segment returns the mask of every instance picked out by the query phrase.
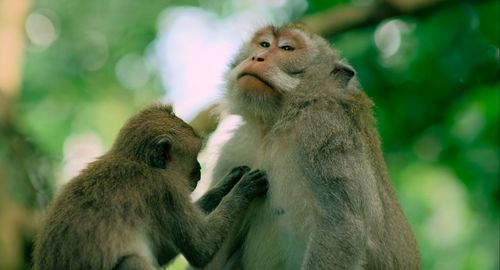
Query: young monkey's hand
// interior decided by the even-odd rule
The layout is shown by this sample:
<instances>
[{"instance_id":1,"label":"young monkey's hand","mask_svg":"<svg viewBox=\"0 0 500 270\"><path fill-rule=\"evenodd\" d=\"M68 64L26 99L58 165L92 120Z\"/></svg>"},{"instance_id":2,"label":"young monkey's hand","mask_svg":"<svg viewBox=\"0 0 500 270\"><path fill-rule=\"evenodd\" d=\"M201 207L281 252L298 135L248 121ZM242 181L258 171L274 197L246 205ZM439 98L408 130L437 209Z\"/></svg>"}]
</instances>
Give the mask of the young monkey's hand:
<instances>
[{"instance_id":1,"label":"young monkey's hand","mask_svg":"<svg viewBox=\"0 0 500 270\"><path fill-rule=\"evenodd\" d=\"M269 183L268 185L267 175L264 171L260 170L254 170L244 175L238 183L235 188L237 193L242 195L250 199L252 199L258 196L266 195L268 189Z\"/></svg>"},{"instance_id":2,"label":"young monkey's hand","mask_svg":"<svg viewBox=\"0 0 500 270\"><path fill-rule=\"evenodd\" d=\"M217 184L215 188L219 189L219 190L222 194L222 196L224 196L231 191L231 190L240 180L246 173L250 171L250 168L247 166L239 166L231 169L227 175Z\"/></svg>"}]
</instances>

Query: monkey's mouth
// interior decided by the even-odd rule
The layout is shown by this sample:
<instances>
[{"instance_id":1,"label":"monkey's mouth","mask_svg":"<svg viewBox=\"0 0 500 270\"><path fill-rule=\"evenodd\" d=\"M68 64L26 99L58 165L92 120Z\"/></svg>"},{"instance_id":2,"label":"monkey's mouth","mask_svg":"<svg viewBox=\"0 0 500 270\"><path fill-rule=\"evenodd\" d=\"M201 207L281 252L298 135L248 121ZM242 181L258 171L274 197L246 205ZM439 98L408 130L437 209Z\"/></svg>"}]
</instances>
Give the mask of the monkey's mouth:
<instances>
[{"instance_id":1,"label":"monkey's mouth","mask_svg":"<svg viewBox=\"0 0 500 270\"><path fill-rule=\"evenodd\" d=\"M201 172L200 170L196 170L192 172L190 176L191 178L192 179L197 182L200 180L201 176Z\"/></svg>"},{"instance_id":2,"label":"monkey's mouth","mask_svg":"<svg viewBox=\"0 0 500 270\"><path fill-rule=\"evenodd\" d=\"M271 93L274 92L274 88L272 84L271 84L266 80L260 76L254 73L248 72L243 72L237 76L237 79L242 89L251 91L260 90Z\"/></svg>"},{"instance_id":3,"label":"monkey's mouth","mask_svg":"<svg viewBox=\"0 0 500 270\"><path fill-rule=\"evenodd\" d=\"M201 167L199 163L197 161L189 176L191 181L192 189L194 190L196 187L198 183L201 178Z\"/></svg>"}]
</instances>

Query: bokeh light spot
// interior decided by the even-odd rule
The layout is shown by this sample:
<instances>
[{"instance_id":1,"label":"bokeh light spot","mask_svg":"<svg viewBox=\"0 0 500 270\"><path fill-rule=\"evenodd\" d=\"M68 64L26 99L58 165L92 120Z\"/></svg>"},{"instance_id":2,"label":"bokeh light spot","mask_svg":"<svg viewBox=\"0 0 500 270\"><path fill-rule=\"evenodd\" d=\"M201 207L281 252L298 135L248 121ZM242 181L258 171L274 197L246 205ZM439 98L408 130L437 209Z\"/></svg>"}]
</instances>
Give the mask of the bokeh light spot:
<instances>
[{"instance_id":1,"label":"bokeh light spot","mask_svg":"<svg viewBox=\"0 0 500 270\"><path fill-rule=\"evenodd\" d=\"M127 54L120 59L116 64L115 73L119 83L124 87L130 90L135 90L145 85L148 81L151 73L149 68L146 62L142 56L135 54Z\"/></svg>"},{"instance_id":2,"label":"bokeh light spot","mask_svg":"<svg viewBox=\"0 0 500 270\"><path fill-rule=\"evenodd\" d=\"M94 161L99 156L103 154L104 148L101 140L94 132L86 132L72 135L67 138L64 143L64 165L61 178L63 184L79 174L87 165L90 162Z\"/></svg>"},{"instance_id":3,"label":"bokeh light spot","mask_svg":"<svg viewBox=\"0 0 500 270\"><path fill-rule=\"evenodd\" d=\"M38 46L45 48L51 45L56 39L58 34L54 23L49 17L40 12L35 11L28 16L26 22L25 28L27 36L32 43Z\"/></svg>"},{"instance_id":4,"label":"bokeh light spot","mask_svg":"<svg viewBox=\"0 0 500 270\"><path fill-rule=\"evenodd\" d=\"M401 47L402 37L402 33L407 31L408 27L405 22L395 19L383 22L378 26L375 32L374 37L375 44L382 54L382 56L387 58L392 56L396 54Z\"/></svg>"}]
</instances>

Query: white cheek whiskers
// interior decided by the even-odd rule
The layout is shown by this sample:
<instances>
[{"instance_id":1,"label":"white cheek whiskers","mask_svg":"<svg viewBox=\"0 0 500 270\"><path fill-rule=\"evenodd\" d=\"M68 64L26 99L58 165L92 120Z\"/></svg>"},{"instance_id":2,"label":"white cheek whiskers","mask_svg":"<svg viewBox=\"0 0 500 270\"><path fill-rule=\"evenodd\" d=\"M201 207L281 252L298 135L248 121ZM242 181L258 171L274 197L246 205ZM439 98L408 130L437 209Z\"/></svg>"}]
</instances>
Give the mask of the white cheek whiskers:
<instances>
[{"instance_id":1,"label":"white cheek whiskers","mask_svg":"<svg viewBox=\"0 0 500 270\"><path fill-rule=\"evenodd\" d=\"M231 83L231 84L235 82L236 82L238 74L242 73L241 72L241 64L240 64L234 68L231 69L227 72L226 73L224 77L224 80Z\"/></svg>"},{"instance_id":2,"label":"white cheek whiskers","mask_svg":"<svg viewBox=\"0 0 500 270\"><path fill-rule=\"evenodd\" d=\"M228 92L226 93L228 94L231 92L233 92L233 88L236 87L237 80L238 78L237 77L241 72L241 65L239 65L229 70L225 73L223 77L225 82L225 88L226 88Z\"/></svg>"},{"instance_id":3,"label":"white cheek whiskers","mask_svg":"<svg viewBox=\"0 0 500 270\"><path fill-rule=\"evenodd\" d=\"M286 73L279 69L274 69L268 73L268 77L273 84L273 85L278 91L289 92L293 91L300 83L300 79L292 77Z\"/></svg>"},{"instance_id":4,"label":"white cheek whiskers","mask_svg":"<svg viewBox=\"0 0 500 270\"><path fill-rule=\"evenodd\" d=\"M300 83L302 79L292 77L288 74L280 69L275 67L266 71L265 78L267 78L272 85L276 91L286 92L290 92L294 90ZM233 89L236 85L238 79L238 75L242 72L242 66L241 64L230 70L225 74L224 78L228 85L226 85L229 89Z\"/></svg>"}]
</instances>

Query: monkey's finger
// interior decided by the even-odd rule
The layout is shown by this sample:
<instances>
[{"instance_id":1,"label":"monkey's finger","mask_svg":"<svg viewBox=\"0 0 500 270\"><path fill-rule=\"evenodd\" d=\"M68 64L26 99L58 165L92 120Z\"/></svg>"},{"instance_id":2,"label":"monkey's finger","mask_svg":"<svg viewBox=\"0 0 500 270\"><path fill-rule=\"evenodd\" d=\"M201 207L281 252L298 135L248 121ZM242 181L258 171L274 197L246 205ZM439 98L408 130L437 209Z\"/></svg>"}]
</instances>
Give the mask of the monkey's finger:
<instances>
[{"instance_id":1,"label":"monkey's finger","mask_svg":"<svg viewBox=\"0 0 500 270\"><path fill-rule=\"evenodd\" d=\"M242 177L246 178L250 178L253 179L262 177L266 177L266 173L264 171L260 170L254 170L250 172L249 172Z\"/></svg>"},{"instance_id":2,"label":"monkey's finger","mask_svg":"<svg viewBox=\"0 0 500 270\"><path fill-rule=\"evenodd\" d=\"M246 166L242 165L244 166L240 166L232 168L228 175L234 176L238 175L242 175L241 176L245 174L251 170L250 167Z\"/></svg>"},{"instance_id":3,"label":"monkey's finger","mask_svg":"<svg viewBox=\"0 0 500 270\"><path fill-rule=\"evenodd\" d=\"M249 170L250 172L250 168L247 166L237 166L239 167L235 167L226 175L225 180L224 182L223 180L223 186L225 186L229 188L232 188Z\"/></svg>"},{"instance_id":4,"label":"monkey's finger","mask_svg":"<svg viewBox=\"0 0 500 270\"><path fill-rule=\"evenodd\" d=\"M254 178L254 180L253 180L257 185L262 186L268 186L269 184L267 177L267 175L265 174L259 174L258 177Z\"/></svg>"},{"instance_id":5,"label":"monkey's finger","mask_svg":"<svg viewBox=\"0 0 500 270\"><path fill-rule=\"evenodd\" d=\"M257 178L254 182L256 183L257 193L259 195L265 195L267 192L269 188L269 183L267 179L268 178L262 177L264 178Z\"/></svg>"}]
</instances>

